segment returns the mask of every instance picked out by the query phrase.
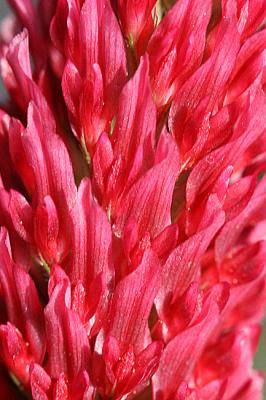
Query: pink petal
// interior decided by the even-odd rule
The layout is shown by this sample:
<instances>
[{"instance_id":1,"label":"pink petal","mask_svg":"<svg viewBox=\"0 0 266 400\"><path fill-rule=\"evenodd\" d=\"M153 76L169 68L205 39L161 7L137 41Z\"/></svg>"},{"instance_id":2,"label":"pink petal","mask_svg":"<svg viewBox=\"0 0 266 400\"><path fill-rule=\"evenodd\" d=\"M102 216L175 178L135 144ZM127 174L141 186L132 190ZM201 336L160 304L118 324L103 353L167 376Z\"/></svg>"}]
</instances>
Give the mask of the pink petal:
<instances>
[{"instance_id":1,"label":"pink petal","mask_svg":"<svg viewBox=\"0 0 266 400\"><path fill-rule=\"evenodd\" d=\"M125 175L124 180L128 176L134 160L138 147L143 146L147 137L151 137L152 144L154 143L156 126L156 110L152 98L149 82L149 65L148 58L146 57L141 59L138 69L133 78L124 86L119 99L118 112L115 123L114 131L111 140L113 144L115 159L121 158L124 165L122 175ZM123 184L123 180L119 184ZM119 190L121 193L121 186Z\"/></svg>"},{"instance_id":2,"label":"pink petal","mask_svg":"<svg viewBox=\"0 0 266 400\"><path fill-rule=\"evenodd\" d=\"M250 379L244 387L244 388L239 391L234 397L233 400L262 400L262 392L264 380L262 374L258 372L254 372Z\"/></svg>"},{"instance_id":3,"label":"pink petal","mask_svg":"<svg viewBox=\"0 0 266 400\"><path fill-rule=\"evenodd\" d=\"M119 282L115 290L111 305L110 314L110 322L107 330L109 334L117 339L122 344L121 352L127 349L129 345L133 345L134 351L139 352L145 348L150 341L148 330L148 319L154 299L159 288L160 280L160 276L159 265L157 257L150 250L145 252L141 263L138 268Z\"/></svg>"},{"instance_id":4,"label":"pink petal","mask_svg":"<svg viewBox=\"0 0 266 400\"><path fill-rule=\"evenodd\" d=\"M194 143L186 143L197 123L197 119L202 118L203 122L199 121L198 129L212 111L223 91L233 69L239 47L239 43L236 25L234 19L224 19L219 28L214 49L210 57L186 82L177 93L171 107L169 118L169 123L170 129L184 152L189 150ZM199 131L200 136L198 139L199 143L206 140ZM203 113L203 117L195 115L199 110ZM183 128L188 125L188 131ZM193 126L189 126L190 120Z\"/></svg>"},{"instance_id":5,"label":"pink petal","mask_svg":"<svg viewBox=\"0 0 266 400\"><path fill-rule=\"evenodd\" d=\"M83 284L86 291L88 286L97 275L102 272L104 273L105 283L109 288L113 278L113 267L111 259L111 227L108 221L107 216L103 209L98 205L92 194L90 180L84 178L79 187L77 201L71 213L73 228L73 256L69 271L72 283L76 283L80 280Z\"/></svg>"},{"instance_id":6,"label":"pink petal","mask_svg":"<svg viewBox=\"0 0 266 400\"><path fill-rule=\"evenodd\" d=\"M250 37L243 45L240 50L237 57L236 61L236 65L234 69L233 74L229 88L226 98L227 103L231 102L244 92L255 80L261 73L265 68L266 53L265 51L266 29L263 29Z\"/></svg>"},{"instance_id":7,"label":"pink petal","mask_svg":"<svg viewBox=\"0 0 266 400\"><path fill-rule=\"evenodd\" d=\"M242 41L244 41L247 37L252 35L259 27L262 24L266 17L265 4L264 0L256 0L251 2L247 0L237 0L237 5L239 18L238 23L238 28L241 34Z\"/></svg>"},{"instance_id":8,"label":"pink petal","mask_svg":"<svg viewBox=\"0 0 266 400\"><path fill-rule=\"evenodd\" d=\"M106 181L108 173L113 161L113 150L111 142L107 134L106 133L102 133L97 142L93 158L93 186L95 187L98 198L100 198L102 202L104 202L105 194Z\"/></svg>"},{"instance_id":9,"label":"pink petal","mask_svg":"<svg viewBox=\"0 0 266 400\"><path fill-rule=\"evenodd\" d=\"M13 72L16 86L14 94L17 102L24 112L26 111L30 101L33 100L41 111L44 117L45 123L51 127L53 124L50 125L51 121L51 113L45 100L44 96L35 82L33 81L30 63L28 31L25 29L14 38L9 46L6 58Z\"/></svg>"},{"instance_id":10,"label":"pink petal","mask_svg":"<svg viewBox=\"0 0 266 400\"><path fill-rule=\"evenodd\" d=\"M137 53L141 54L147 44L149 38L154 28L154 22L152 18L152 11L155 5L156 0L146 0L141 2L137 2L130 0L125 1L121 0L114 0L113 2L118 4L118 12L120 19L124 35L130 43L133 42L134 49L137 49Z\"/></svg>"},{"instance_id":11,"label":"pink petal","mask_svg":"<svg viewBox=\"0 0 266 400\"><path fill-rule=\"evenodd\" d=\"M43 368L39 365L34 363L35 364L31 364L30 371L30 381L33 400L49 400L47 393L49 390L51 386L51 379L50 377Z\"/></svg>"},{"instance_id":12,"label":"pink petal","mask_svg":"<svg viewBox=\"0 0 266 400\"><path fill-rule=\"evenodd\" d=\"M200 263L202 257L219 228L221 227L224 221L224 212L220 209L215 210L212 203L207 204L205 213L208 214L209 219L205 221L205 225L201 220L201 226L198 231L198 232L191 236L185 241L180 244L171 253L163 266L162 273L162 284L155 301L156 307L161 313L168 301L175 302L176 298L184 293L192 282L198 279Z\"/></svg>"},{"instance_id":13,"label":"pink petal","mask_svg":"<svg viewBox=\"0 0 266 400\"><path fill-rule=\"evenodd\" d=\"M158 235L164 228L170 224L170 219L171 199L174 187L179 171L178 153L175 145L171 137L164 132L160 138L157 148L155 157L155 163L153 167L131 187L129 191L124 197L115 222L114 231L117 236L121 236L128 220L135 219L138 225L140 238L146 232L150 233L151 237Z\"/></svg>"},{"instance_id":14,"label":"pink petal","mask_svg":"<svg viewBox=\"0 0 266 400\"><path fill-rule=\"evenodd\" d=\"M58 244L59 224L57 211L54 202L50 196L46 196L44 199L43 204L38 206L36 212L35 216L34 233L36 243L39 250L41 254L44 259L48 264L52 264L61 260L60 248L58 248Z\"/></svg>"},{"instance_id":15,"label":"pink petal","mask_svg":"<svg viewBox=\"0 0 266 400\"><path fill-rule=\"evenodd\" d=\"M180 333L168 343L163 352L158 370L153 377L153 389L154 399L158 399L162 400L171 399L174 393L182 381L188 379L210 336L214 330L219 320L220 311L220 307L216 301L216 297L218 293L222 298L226 300L228 296L228 291L226 287L222 285L213 288L213 293L205 303L201 313L197 321L195 321L194 325Z\"/></svg>"},{"instance_id":16,"label":"pink petal","mask_svg":"<svg viewBox=\"0 0 266 400\"><path fill-rule=\"evenodd\" d=\"M224 209L226 213L226 221L232 219L242 212L247 205L254 191L256 183L256 176L246 176L229 186L228 190L224 204Z\"/></svg>"},{"instance_id":17,"label":"pink petal","mask_svg":"<svg viewBox=\"0 0 266 400\"><path fill-rule=\"evenodd\" d=\"M52 378L59 379L62 373L63 373L73 381L83 369L88 367L89 356L90 350L86 331L77 314L69 308L69 288L66 281L62 281L56 285L52 293L48 304L45 309L45 317L47 340L48 366L48 370ZM68 349L66 353L65 349Z\"/></svg>"},{"instance_id":18,"label":"pink petal","mask_svg":"<svg viewBox=\"0 0 266 400\"><path fill-rule=\"evenodd\" d=\"M208 188L215 180L222 169L231 164L234 164L237 160L248 148L255 140L261 136L265 128L264 114L266 117L266 104L264 94L259 90L255 89L255 93L251 91L244 110L234 128L233 137L231 141L207 155L195 166L188 179L186 196L188 207L192 204L195 199L196 195L198 195Z\"/></svg>"},{"instance_id":19,"label":"pink petal","mask_svg":"<svg viewBox=\"0 0 266 400\"><path fill-rule=\"evenodd\" d=\"M22 25L28 29L30 36L30 42L33 52L36 64L37 64L38 68L44 67L43 66L46 61L47 53L44 38L41 30L41 26L39 18L35 8L30 0L9 0L10 5L13 7Z\"/></svg>"},{"instance_id":20,"label":"pink petal","mask_svg":"<svg viewBox=\"0 0 266 400\"><path fill-rule=\"evenodd\" d=\"M154 32L149 42L147 50L150 59L151 71L151 82L157 106L161 107L168 103L175 93L176 87L188 77L200 65L203 55L205 40L206 29L210 18L211 8L211 1L204 1L184 0L175 4L162 21Z\"/></svg>"},{"instance_id":21,"label":"pink petal","mask_svg":"<svg viewBox=\"0 0 266 400\"><path fill-rule=\"evenodd\" d=\"M10 214L14 227L19 235L22 239L28 242L32 242L32 224L33 214L32 209L24 197L18 192L11 190L10 194L10 198L9 205Z\"/></svg>"},{"instance_id":22,"label":"pink petal","mask_svg":"<svg viewBox=\"0 0 266 400\"><path fill-rule=\"evenodd\" d=\"M19 380L23 385L27 386L29 382L29 368L31 361L31 357L28 353L26 344L23 339L21 334L17 328L8 322L7 325L0 325L0 345L1 357L7 367Z\"/></svg>"},{"instance_id":23,"label":"pink petal","mask_svg":"<svg viewBox=\"0 0 266 400\"><path fill-rule=\"evenodd\" d=\"M246 207L235 218L230 221L226 223L216 240L215 247L216 259L219 264L227 252L229 248L232 248L245 226L247 226L255 217L256 219L256 215L260 215L261 208L265 201L265 185L266 181L264 178L257 186Z\"/></svg>"},{"instance_id":24,"label":"pink petal","mask_svg":"<svg viewBox=\"0 0 266 400\"><path fill-rule=\"evenodd\" d=\"M42 361L44 355L45 349L44 320L43 322L42 310L36 288L29 274L20 266L13 263L5 243L4 244L5 237L2 232L0 247L2 264L2 268L0 270L0 276L1 288L3 292L9 321L18 327L23 335L25 341L29 342L29 351L34 357L36 361Z\"/></svg>"}]
</instances>

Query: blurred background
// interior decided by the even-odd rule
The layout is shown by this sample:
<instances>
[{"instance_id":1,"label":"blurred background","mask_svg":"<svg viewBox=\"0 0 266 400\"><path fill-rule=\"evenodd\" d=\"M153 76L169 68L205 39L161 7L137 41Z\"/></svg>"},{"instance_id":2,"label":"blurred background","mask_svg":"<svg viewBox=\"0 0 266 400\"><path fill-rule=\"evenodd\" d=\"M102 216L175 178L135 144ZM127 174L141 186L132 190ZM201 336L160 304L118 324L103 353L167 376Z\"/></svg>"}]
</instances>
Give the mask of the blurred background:
<instances>
[{"instance_id":1,"label":"blurred background","mask_svg":"<svg viewBox=\"0 0 266 400\"><path fill-rule=\"evenodd\" d=\"M266 321L264 324L264 330L261 339L259 348L256 355L255 362L255 368L261 370L266 374ZM6 0L0 0L0 22L4 17L10 10L6 3ZM6 94L3 87L1 79L0 80L0 102L6 95ZM264 399L266 400L266 388L264 385Z\"/></svg>"}]
</instances>

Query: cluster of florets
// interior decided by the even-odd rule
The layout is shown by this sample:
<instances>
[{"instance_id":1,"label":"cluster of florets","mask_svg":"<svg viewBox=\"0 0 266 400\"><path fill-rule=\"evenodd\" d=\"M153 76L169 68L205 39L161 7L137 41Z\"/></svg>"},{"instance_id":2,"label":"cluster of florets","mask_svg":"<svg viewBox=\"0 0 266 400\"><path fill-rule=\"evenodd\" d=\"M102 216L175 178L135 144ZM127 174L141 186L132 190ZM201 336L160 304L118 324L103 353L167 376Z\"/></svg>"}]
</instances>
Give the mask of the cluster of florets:
<instances>
[{"instance_id":1,"label":"cluster of florets","mask_svg":"<svg viewBox=\"0 0 266 400\"><path fill-rule=\"evenodd\" d=\"M266 55L266 0L177 0L39 0L37 5L29 0L9 0L17 17L8 16L2 25L0 35L0 61L2 78L9 95L0 112L0 392L3 399L21 399L27 395L36 400L131 400L261 400L262 375L251 368L266 303L265 275L266 269L266 179L263 175L266 168Z\"/></svg>"}]
</instances>

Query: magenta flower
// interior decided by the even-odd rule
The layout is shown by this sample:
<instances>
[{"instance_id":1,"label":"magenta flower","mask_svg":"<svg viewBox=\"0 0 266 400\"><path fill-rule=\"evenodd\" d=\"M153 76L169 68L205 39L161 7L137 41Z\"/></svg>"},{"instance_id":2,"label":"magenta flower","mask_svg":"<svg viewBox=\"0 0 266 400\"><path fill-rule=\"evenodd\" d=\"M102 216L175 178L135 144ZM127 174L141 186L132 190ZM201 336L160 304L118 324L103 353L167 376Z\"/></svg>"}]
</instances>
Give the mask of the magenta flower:
<instances>
[{"instance_id":1,"label":"magenta flower","mask_svg":"<svg viewBox=\"0 0 266 400\"><path fill-rule=\"evenodd\" d=\"M2 78L9 95L0 112L0 392L3 399L69 400L262 400L263 376L251 366L259 340L266 303L266 102L266 0L39 0L9 0L17 16L7 17L0 30L0 62Z\"/></svg>"}]
</instances>

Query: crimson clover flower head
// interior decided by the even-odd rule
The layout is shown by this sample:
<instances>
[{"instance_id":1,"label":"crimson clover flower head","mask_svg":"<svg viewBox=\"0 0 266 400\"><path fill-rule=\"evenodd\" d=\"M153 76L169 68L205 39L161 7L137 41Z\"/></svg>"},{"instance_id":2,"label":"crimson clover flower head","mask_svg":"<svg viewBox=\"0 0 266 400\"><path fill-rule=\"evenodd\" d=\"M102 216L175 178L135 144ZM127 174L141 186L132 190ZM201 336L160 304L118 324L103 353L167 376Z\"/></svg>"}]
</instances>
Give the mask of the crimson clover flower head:
<instances>
[{"instance_id":1,"label":"crimson clover flower head","mask_svg":"<svg viewBox=\"0 0 266 400\"><path fill-rule=\"evenodd\" d=\"M263 375L253 368L253 359L258 345L266 303L266 176L266 0L38 0L8 0L14 12L3 20L0 31L0 72L9 97L1 102L0 117L0 391L2 399L71 400L262 400Z\"/></svg>"}]
</instances>

